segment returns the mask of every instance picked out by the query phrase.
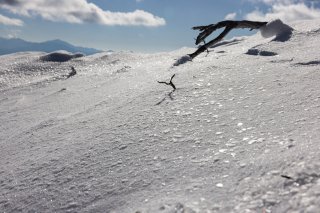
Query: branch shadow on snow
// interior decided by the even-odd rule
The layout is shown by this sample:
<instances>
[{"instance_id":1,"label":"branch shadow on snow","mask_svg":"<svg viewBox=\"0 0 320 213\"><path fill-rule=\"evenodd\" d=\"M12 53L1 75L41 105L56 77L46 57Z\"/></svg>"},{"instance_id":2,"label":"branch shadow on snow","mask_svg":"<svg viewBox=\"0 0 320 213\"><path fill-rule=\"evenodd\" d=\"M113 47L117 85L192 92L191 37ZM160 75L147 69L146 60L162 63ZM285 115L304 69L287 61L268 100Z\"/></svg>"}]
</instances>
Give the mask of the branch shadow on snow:
<instances>
[{"instance_id":1,"label":"branch shadow on snow","mask_svg":"<svg viewBox=\"0 0 320 213\"><path fill-rule=\"evenodd\" d=\"M310 66L320 65L320 60L313 60L315 61L304 62L296 63L295 65Z\"/></svg>"},{"instance_id":2,"label":"branch shadow on snow","mask_svg":"<svg viewBox=\"0 0 320 213\"><path fill-rule=\"evenodd\" d=\"M211 48L215 48L221 46L230 46L238 44L242 41L246 39L242 38L234 38L234 39L222 41L210 47Z\"/></svg>"},{"instance_id":3,"label":"branch shadow on snow","mask_svg":"<svg viewBox=\"0 0 320 213\"><path fill-rule=\"evenodd\" d=\"M261 50L254 48L252 48L248 50L245 54L249 55L258 56L272 56L279 55L275 52Z\"/></svg>"},{"instance_id":4,"label":"branch shadow on snow","mask_svg":"<svg viewBox=\"0 0 320 213\"><path fill-rule=\"evenodd\" d=\"M172 96L175 91L176 90L172 90L171 92L166 94L164 98L162 100L155 104L156 106L160 105L168 99L168 98L172 101L174 101L174 98Z\"/></svg>"}]
</instances>

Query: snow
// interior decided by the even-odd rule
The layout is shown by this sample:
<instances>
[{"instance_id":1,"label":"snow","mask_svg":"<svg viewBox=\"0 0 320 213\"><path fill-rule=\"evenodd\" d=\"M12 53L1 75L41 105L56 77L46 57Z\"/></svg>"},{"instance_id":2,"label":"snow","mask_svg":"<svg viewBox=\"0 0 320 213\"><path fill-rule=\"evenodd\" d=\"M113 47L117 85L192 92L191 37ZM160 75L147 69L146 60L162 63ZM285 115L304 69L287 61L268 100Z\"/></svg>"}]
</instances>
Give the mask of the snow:
<instances>
[{"instance_id":1,"label":"snow","mask_svg":"<svg viewBox=\"0 0 320 213\"><path fill-rule=\"evenodd\" d=\"M216 46L208 55L203 54L180 66L172 66L177 58L194 52L195 48L185 48L168 53L142 54L129 52L105 53L71 59L65 62L43 61L39 59L48 53L30 52L0 56L0 122L0 210L6 212L192 212L317 212L320 207L319 193L320 187L319 141L320 113L319 37L320 20L289 24L294 30L287 40L279 42L272 37L264 38L258 33L229 44ZM158 80L170 79L173 74L177 89L173 92L171 87L157 83ZM72 66L76 69L77 75L67 79ZM245 54L251 51L259 54Z\"/></svg>"}]
</instances>

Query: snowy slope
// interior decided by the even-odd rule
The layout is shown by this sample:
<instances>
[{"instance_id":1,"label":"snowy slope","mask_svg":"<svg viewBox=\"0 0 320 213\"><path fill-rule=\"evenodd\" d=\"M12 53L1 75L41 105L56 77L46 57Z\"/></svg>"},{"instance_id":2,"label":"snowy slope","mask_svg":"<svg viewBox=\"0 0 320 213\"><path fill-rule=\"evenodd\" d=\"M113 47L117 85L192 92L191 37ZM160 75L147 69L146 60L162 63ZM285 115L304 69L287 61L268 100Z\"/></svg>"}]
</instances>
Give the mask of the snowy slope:
<instances>
[{"instance_id":1,"label":"snowy slope","mask_svg":"<svg viewBox=\"0 0 320 213\"><path fill-rule=\"evenodd\" d=\"M22 53L0 57L0 81L1 85L0 108L0 212L252 212L317 212L320 208L320 166L319 162L320 110L319 57L320 21L292 23L293 34L283 42L270 38L263 38L260 34L227 42L213 49L208 56L204 53L193 60L179 66L172 66L175 60L188 53L192 53L195 49L187 48L168 53L144 54L125 52L110 54L102 53L61 63L40 61L44 53ZM170 87L157 83L157 80L168 81L173 74L177 74L173 81L178 89L172 93ZM73 65L78 73L69 79L65 77L71 70Z\"/></svg>"}]
</instances>

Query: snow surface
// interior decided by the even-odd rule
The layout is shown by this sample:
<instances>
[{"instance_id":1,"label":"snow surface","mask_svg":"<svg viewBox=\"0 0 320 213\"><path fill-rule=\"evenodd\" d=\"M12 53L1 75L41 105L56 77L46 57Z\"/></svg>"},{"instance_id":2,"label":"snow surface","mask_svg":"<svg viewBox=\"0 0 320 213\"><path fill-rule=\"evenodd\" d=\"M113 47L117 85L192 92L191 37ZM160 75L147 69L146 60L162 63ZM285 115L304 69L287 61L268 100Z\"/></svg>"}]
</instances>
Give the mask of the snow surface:
<instances>
[{"instance_id":1,"label":"snow surface","mask_svg":"<svg viewBox=\"0 0 320 213\"><path fill-rule=\"evenodd\" d=\"M110 54L104 53L73 59L66 62L46 62L39 59L47 53L20 53L0 57L0 122L0 212L252 212L317 212L320 208L320 157L319 153L320 119L320 77L319 72L320 20L296 23L290 26L295 29L285 42L261 37L260 33L240 40L230 45L219 45L207 56L203 53L188 63L172 66L177 58L195 51L191 48L184 48L173 52L153 54L143 54L124 52ZM171 87L156 82L169 79L173 74L177 74L173 81L177 88L173 93ZM71 66L75 67L78 74L66 80L66 76L71 70Z\"/></svg>"}]
</instances>

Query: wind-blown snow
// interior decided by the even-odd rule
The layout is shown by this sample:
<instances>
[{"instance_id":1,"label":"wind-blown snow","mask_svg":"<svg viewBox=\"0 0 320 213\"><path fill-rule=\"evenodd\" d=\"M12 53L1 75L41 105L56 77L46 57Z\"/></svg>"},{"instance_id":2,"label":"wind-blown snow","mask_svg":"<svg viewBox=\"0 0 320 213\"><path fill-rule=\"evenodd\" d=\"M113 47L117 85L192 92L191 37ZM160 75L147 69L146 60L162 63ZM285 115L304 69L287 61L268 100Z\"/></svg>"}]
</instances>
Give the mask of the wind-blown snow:
<instances>
[{"instance_id":1,"label":"wind-blown snow","mask_svg":"<svg viewBox=\"0 0 320 213\"><path fill-rule=\"evenodd\" d=\"M277 19L276 20L269 22L264 26L260 28L261 35L266 38L269 38L275 36L275 40L281 41L285 41L289 39L291 37L293 30L294 29L281 21L282 20Z\"/></svg>"},{"instance_id":2,"label":"wind-blown snow","mask_svg":"<svg viewBox=\"0 0 320 213\"><path fill-rule=\"evenodd\" d=\"M319 143L320 131L320 77L319 73L320 21L296 23L289 39L284 42L275 42L274 37L264 38L259 33L233 43L215 47L215 51L197 56L193 61L182 66L172 66L177 58L194 52L195 48L186 48L167 53L143 54L124 52L110 54L104 53L74 59L64 62L49 62L40 60L46 53L23 53L0 56L0 80L1 84L0 107L0 210L6 212L192 212L317 212L320 207L319 193L320 185ZM171 87L156 82L170 78L175 73L173 81L177 88L173 93ZM70 79L65 77L71 70L72 65L78 73Z\"/></svg>"}]
</instances>

